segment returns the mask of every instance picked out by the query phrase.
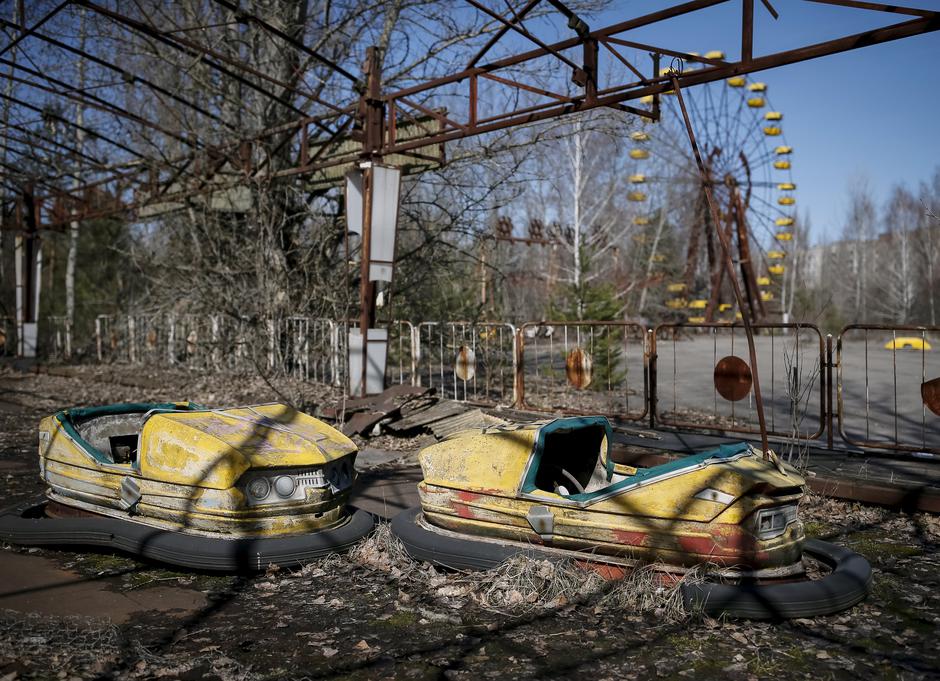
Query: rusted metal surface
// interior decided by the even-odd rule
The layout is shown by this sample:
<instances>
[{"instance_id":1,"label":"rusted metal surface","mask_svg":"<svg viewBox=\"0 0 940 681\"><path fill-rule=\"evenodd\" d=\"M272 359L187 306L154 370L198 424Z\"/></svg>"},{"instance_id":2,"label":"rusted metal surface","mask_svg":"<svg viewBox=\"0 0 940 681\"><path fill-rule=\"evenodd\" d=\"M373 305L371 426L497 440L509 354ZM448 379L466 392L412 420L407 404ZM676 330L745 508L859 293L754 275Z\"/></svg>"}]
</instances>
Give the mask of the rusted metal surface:
<instances>
[{"instance_id":1,"label":"rusted metal surface","mask_svg":"<svg viewBox=\"0 0 940 681\"><path fill-rule=\"evenodd\" d=\"M565 364L566 375L568 382L578 390L582 390L586 388L590 385L592 378L592 360L591 355L578 346L569 352L566 357Z\"/></svg>"},{"instance_id":2,"label":"rusted metal surface","mask_svg":"<svg viewBox=\"0 0 940 681\"><path fill-rule=\"evenodd\" d=\"M750 392L753 382L750 368L744 360L736 356L730 355L721 359L715 367L714 374L714 380L715 388L722 397L729 401L739 401L745 398Z\"/></svg>"},{"instance_id":3,"label":"rusted metal surface","mask_svg":"<svg viewBox=\"0 0 940 681\"><path fill-rule=\"evenodd\" d=\"M921 393L923 401L927 408L936 415L940 417L940 377L921 383Z\"/></svg>"},{"instance_id":4,"label":"rusted metal surface","mask_svg":"<svg viewBox=\"0 0 940 681\"><path fill-rule=\"evenodd\" d=\"M756 57L753 53L755 23L753 0L742 3L740 30L741 57L736 61L713 59L629 40L635 29L670 22L724 4L729 0L692 0L592 30L560 1L549 3L567 21L574 36L549 44L532 35L522 23L523 16L538 4L533 1L500 14L477 0L468 3L486 19L497 20L502 26L462 71L387 93L376 93L360 87L362 79L267 20L239 8L238 21L258 25L280 48L293 50L341 77L332 100L310 91L304 79L289 83L163 25L142 11L141 19L88 0L66 0L29 25L20 17L19 34L0 49L0 55L15 49L26 51L27 40L44 40L48 46L120 72L127 83L158 101L163 97L213 122L222 125L217 114L113 63L105 56L68 45L38 29L71 6L82 7L167 49L183 54L296 113L297 119L218 146L219 158L236 159L245 141L270 150L327 141L313 160L303 151L292 165L273 170L264 157L250 172L231 180L205 182L197 158L208 142L197 135L184 135L159 123L111 105L109 101L64 81L52 86L48 74L30 75L21 60L16 67L30 87L46 90L40 110L47 111L64 98L101 109L110 119L127 118L133 127L148 128L196 149L170 159L149 154L148 163L133 163L124 158L111 159L109 170L85 177L73 187L57 187L53 178L61 172L41 162L35 168L50 168L31 179L47 193L37 197L41 206L58 195L79 208L69 215L85 219L135 211L154 201L170 201L210 193L240 184L315 173L357 161L363 152L380 156L415 153L434 145L600 107L610 107L656 120L659 114L659 94L674 89L672 78L658 74L663 55L699 64L701 68L675 76L681 88L938 30L940 22L936 11L846 0L814 0L824 4L905 15L900 23ZM518 76L523 66L551 56L568 70L579 89L573 93L556 86L557 92ZM520 97L506 97L506 107L480 112L479 81L491 79L516 93L541 91L549 101L527 106ZM534 43L534 49L480 64L489 50L511 31ZM397 127L421 112L433 112L437 124L404 138L397 136ZM92 187L105 188L118 199L107 205L86 203L85 190ZM441 113L432 103L439 96L466 103L460 112ZM129 189L150 187L151 166L164 173L157 189L131 199ZM615 48L620 44L651 55L651 63L640 66ZM59 227L68 215L42 209L42 228ZM613 66L626 71L601 89L596 74ZM371 104L382 120L367 115L359 131L352 124ZM100 138L131 157L140 152L95 133ZM362 132L362 148L349 150L341 144ZM653 96L652 108L646 109L627 104L648 95ZM301 108L314 103L322 112L310 116ZM229 0L212 0L230 10L239 6ZM29 96L16 106L25 106L40 99ZM775 13L767 0L761 0L771 15Z\"/></svg>"},{"instance_id":5,"label":"rusted metal surface","mask_svg":"<svg viewBox=\"0 0 940 681\"><path fill-rule=\"evenodd\" d=\"M474 351L469 347L462 344L458 350L455 362L455 373L458 378L463 381L468 381L473 379L476 374L476 359Z\"/></svg>"}]
</instances>

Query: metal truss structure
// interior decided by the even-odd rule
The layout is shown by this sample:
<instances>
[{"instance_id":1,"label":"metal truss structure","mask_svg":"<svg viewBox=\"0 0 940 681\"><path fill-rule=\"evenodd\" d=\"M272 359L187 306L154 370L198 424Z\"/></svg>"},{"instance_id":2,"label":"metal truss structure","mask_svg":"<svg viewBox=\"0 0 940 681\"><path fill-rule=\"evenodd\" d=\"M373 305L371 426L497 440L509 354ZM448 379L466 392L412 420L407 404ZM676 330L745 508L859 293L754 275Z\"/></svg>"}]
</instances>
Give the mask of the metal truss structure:
<instances>
[{"instance_id":1,"label":"metal truss structure","mask_svg":"<svg viewBox=\"0 0 940 681\"><path fill-rule=\"evenodd\" d=\"M419 169L442 161L444 143L605 106L656 120L659 114L659 95L674 88L673 77L682 88L939 30L940 12L857 0L801 0L807 2L896 15L903 20L876 29L770 54L754 54L755 0L740 0L739 58L710 58L632 40L630 32L696 13L732 0L692 0L594 30L559 0L529 0L500 13L481 0L465 0L469 8L493 24L489 39L462 70L394 91L384 91L379 56L371 50L360 75L312 49L294 35L239 6L238 0L210 0L233 13L236 23L255 25L273 40L325 71L344 96L328 100L301 83L289 83L229 56L189 36L192 30L165 26L139 13L134 16L92 0L62 0L40 18L28 17L22 0L17 0L19 21L0 20L10 40L0 50L0 67L7 67L18 94L0 93L5 103L20 114L16 119L40 117L98 141L99 156L14 121L0 129L0 143L16 157L0 168L0 188L5 208L3 227L21 230L59 229L69 222L119 214L142 218L191 198L257 182L296 177L340 178L344 169L361 160L382 160ZM167 50L173 50L294 113L295 120L248 136L214 143L164 122L127 110L90 88L46 75L31 59L10 60L11 50L27 54L32 45L42 44L69 59L83 59L113 73L116 81L132 87L139 96L202 117L220 130L239 133L211 106L187 99L149 77L44 30L54 19L79 8L94 14ZM141 133L170 141L185 151L172 158L144 150L127 139L66 118L56 106L71 102ZM548 44L527 29L523 20L541 3L550 7L551 15L566 21L572 37ZM572 87L552 87L518 75L528 66L548 62L570 72ZM510 34L532 44L533 48L487 62L486 56ZM287 151L293 161L286 167L272 168L270 157ZM49 168L37 151L59 154L66 162ZM632 63L623 48L650 54L648 64ZM678 65L675 73L663 75L660 64ZM770 0L760 0L765 10L778 16ZM695 70L681 70L681 64L695 64Z\"/></svg>"}]
</instances>

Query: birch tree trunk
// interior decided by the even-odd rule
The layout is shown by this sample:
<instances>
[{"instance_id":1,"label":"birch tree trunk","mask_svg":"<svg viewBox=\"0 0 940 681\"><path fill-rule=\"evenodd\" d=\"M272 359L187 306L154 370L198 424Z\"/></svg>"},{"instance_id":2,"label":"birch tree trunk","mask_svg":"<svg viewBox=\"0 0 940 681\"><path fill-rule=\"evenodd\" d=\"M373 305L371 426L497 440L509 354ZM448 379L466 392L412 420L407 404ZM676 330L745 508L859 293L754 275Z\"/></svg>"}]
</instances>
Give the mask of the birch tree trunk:
<instances>
[{"instance_id":1,"label":"birch tree trunk","mask_svg":"<svg viewBox=\"0 0 940 681\"><path fill-rule=\"evenodd\" d=\"M65 344L65 358L70 360L72 353L72 339L75 317L75 277L80 231L80 222L76 219L71 219L69 227L69 236L65 277L66 315ZM82 104L77 104L75 112L76 134L76 147L80 152L83 147L85 134L82 129L84 124L84 110ZM85 50L85 30L86 8L79 8L80 15L79 36L79 49ZM85 84L85 59L81 56L78 61L78 83L77 88L79 92L83 91ZM78 189L80 182L76 176L73 188Z\"/></svg>"}]
</instances>

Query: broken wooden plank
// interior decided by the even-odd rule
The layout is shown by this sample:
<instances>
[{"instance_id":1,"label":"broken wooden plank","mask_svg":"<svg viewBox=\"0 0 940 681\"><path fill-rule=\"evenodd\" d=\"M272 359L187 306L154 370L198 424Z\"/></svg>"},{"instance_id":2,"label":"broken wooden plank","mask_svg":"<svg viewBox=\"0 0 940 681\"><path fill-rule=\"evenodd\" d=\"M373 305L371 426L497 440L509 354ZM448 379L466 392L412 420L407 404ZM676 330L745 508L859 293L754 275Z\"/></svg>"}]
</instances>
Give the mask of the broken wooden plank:
<instances>
[{"instance_id":1,"label":"broken wooden plank","mask_svg":"<svg viewBox=\"0 0 940 681\"><path fill-rule=\"evenodd\" d=\"M473 410L439 420L428 426L437 439L443 439L461 431L472 430L480 430L495 426L506 425L510 422L500 418L486 414L480 409Z\"/></svg>"},{"instance_id":2,"label":"broken wooden plank","mask_svg":"<svg viewBox=\"0 0 940 681\"><path fill-rule=\"evenodd\" d=\"M443 400L429 408L415 413L404 419L388 424L389 429L396 432L403 432L423 427L440 420L466 412L470 407L463 403L447 400Z\"/></svg>"}]
</instances>

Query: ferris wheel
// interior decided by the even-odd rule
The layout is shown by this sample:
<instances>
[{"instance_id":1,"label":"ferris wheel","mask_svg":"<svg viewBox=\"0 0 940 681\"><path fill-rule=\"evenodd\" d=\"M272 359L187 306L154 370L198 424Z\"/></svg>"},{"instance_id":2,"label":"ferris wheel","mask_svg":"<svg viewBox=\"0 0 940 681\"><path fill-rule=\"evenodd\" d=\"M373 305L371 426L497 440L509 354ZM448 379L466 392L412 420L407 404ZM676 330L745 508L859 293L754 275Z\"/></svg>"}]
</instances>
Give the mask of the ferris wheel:
<instances>
[{"instance_id":1,"label":"ferris wheel","mask_svg":"<svg viewBox=\"0 0 940 681\"><path fill-rule=\"evenodd\" d=\"M783 136L783 113L770 105L767 84L740 76L682 91L706 168L704 181L695 163L676 98L671 90L661 97L661 120L631 132L629 188L627 199L635 204L635 266L646 269L645 286L662 295L641 294L640 310L660 305L693 323L732 320L750 312L753 321L786 318L793 287L787 264L794 252L796 188L791 168L793 149ZM737 311L721 260L718 230L723 230L733 245L733 257L750 309ZM704 184L709 184L717 206L719 224L715 224L705 198ZM705 58L723 58L722 52L708 52ZM670 229L681 236L670 241Z\"/></svg>"}]
</instances>

